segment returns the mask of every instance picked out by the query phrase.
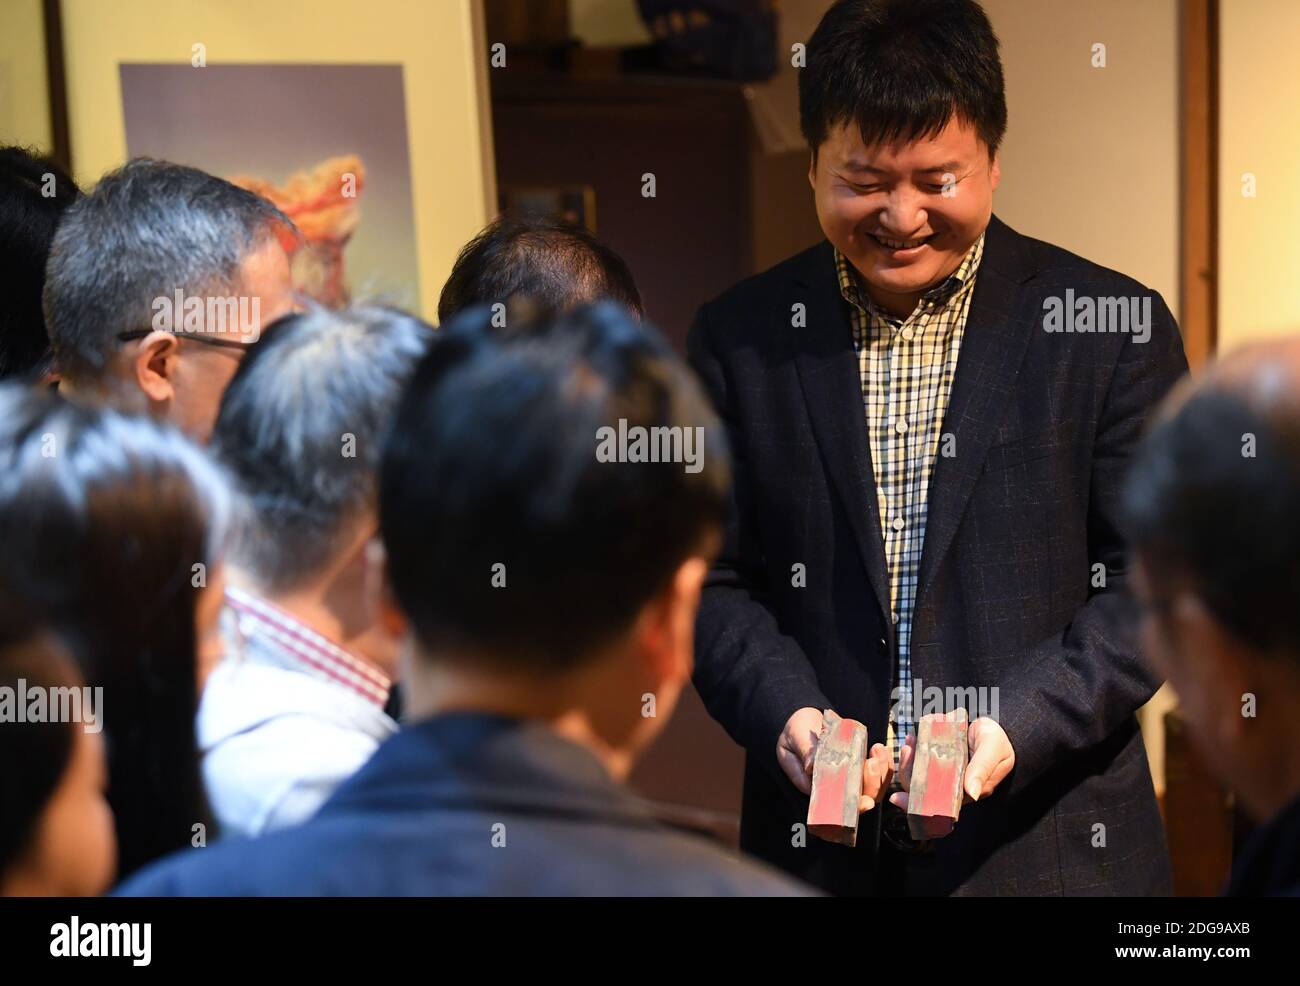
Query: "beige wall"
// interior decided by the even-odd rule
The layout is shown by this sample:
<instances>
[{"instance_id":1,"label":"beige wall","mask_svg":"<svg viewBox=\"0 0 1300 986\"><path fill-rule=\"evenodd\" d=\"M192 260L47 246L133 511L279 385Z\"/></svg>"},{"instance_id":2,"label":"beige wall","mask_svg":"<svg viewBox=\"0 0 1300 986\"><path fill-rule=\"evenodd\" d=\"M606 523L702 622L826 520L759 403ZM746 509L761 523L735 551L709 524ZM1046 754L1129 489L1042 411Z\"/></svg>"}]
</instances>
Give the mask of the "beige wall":
<instances>
[{"instance_id":1,"label":"beige wall","mask_svg":"<svg viewBox=\"0 0 1300 986\"><path fill-rule=\"evenodd\" d=\"M1008 132L1002 151L1002 183L994 198L997 214L1020 232L1049 241L1133 277L1160 292L1176 317L1179 313L1179 51L1176 0L1034 0L982 0L1001 42L1008 97ZM1163 714L1175 701L1166 687L1140 712L1155 786L1164 789ZM1093 68L1093 44L1105 44L1106 67Z\"/></svg>"},{"instance_id":2,"label":"beige wall","mask_svg":"<svg viewBox=\"0 0 1300 986\"><path fill-rule=\"evenodd\" d=\"M0 144L16 144L35 147L45 152L50 152L51 131L46 76L44 31L40 0L0 0Z\"/></svg>"},{"instance_id":3,"label":"beige wall","mask_svg":"<svg viewBox=\"0 0 1300 986\"><path fill-rule=\"evenodd\" d=\"M1009 126L1002 154L1002 184L994 199L997 213L1020 232L1050 241L1131 276L1159 291L1178 316L1178 238L1179 218L1178 35L1176 0L1087 0L983 0L1001 42L1008 92ZM1092 68L1092 44L1106 44L1106 68Z\"/></svg>"},{"instance_id":4,"label":"beige wall","mask_svg":"<svg viewBox=\"0 0 1300 986\"><path fill-rule=\"evenodd\" d=\"M1300 4L1292 0L1231 0L1221 6L1219 237L1220 272L1218 314L1220 351L1252 340L1300 331L1300 255L1296 237L1300 222ZM1256 197L1243 196L1243 175L1254 174Z\"/></svg>"},{"instance_id":5,"label":"beige wall","mask_svg":"<svg viewBox=\"0 0 1300 986\"><path fill-rule=\"evenodd\" d=\"M124 159L126 151L118 72L119 61L188 63L194 43L205 44L208 62L403 63L420 275L421 306L426 316L434 315L438 294L459 248L485 223L495 190L484 156L487 116L482 79L484 60L474 58L481 48L472 0L376 0L366 6L334 0L182 0L63 0L70 125L74 167L78 181L89 183Z\"/></svg>"}]
</instances>

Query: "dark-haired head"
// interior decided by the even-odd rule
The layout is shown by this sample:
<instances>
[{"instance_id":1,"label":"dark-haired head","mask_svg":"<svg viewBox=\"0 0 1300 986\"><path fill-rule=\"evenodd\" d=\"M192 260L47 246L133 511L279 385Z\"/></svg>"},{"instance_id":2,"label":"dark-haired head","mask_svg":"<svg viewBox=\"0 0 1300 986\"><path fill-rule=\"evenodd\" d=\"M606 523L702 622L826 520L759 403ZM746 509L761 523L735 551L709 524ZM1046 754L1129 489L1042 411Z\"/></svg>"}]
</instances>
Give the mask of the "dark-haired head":
<instances>
[{"instance_id":1,"label":"dark-haired head","mask_svg":"<svg viewBox=\"0 0 1300 986\"><path fill-rule=\"evenodd\" d=\"M700 585L723 523L729 485L728 456L722 431L697 383L656 332L642 326L622 307L607 302L498 332L488 309L470 309L441 330L399 407L381 467L380 512L393 590L412 625L423 671L476 681L479 699L499 685L498 709L527 715L552 701L578 707L603 689L599 730L613 746L637 746L646 722L636 705L647 691L658 696L660 717L667 714L691 668L691 631ZM414 681L412 708L421 709L419 682ZM508 682L529 682L510 700ZM458 691L444 682L439 695ZM523 694L530 709L513 704Z\"/></svg>"},{"instance_id":2,"label":"dark-haired head","mask_svg":"<svg viewBox=\"0 0 1300 986\"><path fill-rule=\"evenodd\" d=\"M871 302L897 320L910 316L926 293L949 282L969 256L974 274L977 246L992 217L992 195L1001 180L997 150L1006 127L1005 95L997 40L985 14L975 0L841 0L828 10L808 43L807 62L799 77L801 126L812 150L809 175L821 229L852 271Z\"/></svg>"},{"instance_id":3,"label":"dark-haired head","mask_svg":"<svg viewBox=\"0 0 1300 986\"><path fill-rule=\"evenodd\" d=\"M73 405L53 395L10 386L0 388L0 544L0 589L66 645L90 686L103 687L111 780L110 801L118 821L123 874L165 852L189 844L194 825L206 822L193 725L203 668L219 653L220 541L227 522L229 494L225 477L199 450L172 429L145 419Z\"/></svg>"},{"instance_id":4,"label":"dark-haired head","mask_svg":"<svg viewBox=\"0 0 1300 986\"><path fill-rule=\"evenodd\" d=\"M1226 785L1235 789L1256 817L1270 816L1300 791L1300 774L1279 768L1278 750L1300 749L1300 493L1300 344L1293 339L1238 349L1194 378L1186 379L1168 400L1134 455L1125 487L1124 526L1133 556L1133 585L1142 610L1142 651L1169 680L1180 701L1182 718L1208 763Z\"/></svg>"},{"instance_id":5,"label":"dark-haired head","mask_svg":"<svg viewBox=\"0 0 1300 986\"><path fill-rule=\"evenodd\" d=\"M46 263L58 226L67 207L81 195L73 179L53 161L20 147L0 147L0 299L0 379L14 377L37 381L52 370L51 347L41 306Z\"/></svg>"},{"instance_id":6,"label":"dark-haired head","mask_svg":"<svg viewBox=\"0 0 1300 986\"><path fill-rule=\"evenodd\" d=\"M523 221L503 218L489 225L461 250L440 296L438 311L440 322L471 306L501 304L509 308L524 299L534 312L556 313L603 299L615 301L640 317L643 303L624 259L583 228L544 220Z\"/></svg>"},{"instance_id":7,"label":"dark-haired head","mask_svg":"<svg viewBox=\"0 0 1300 986\"><path fill-rule=\"evenodd\" d=\"M262 328L295 308L288 258L281 238L293 236L294 225L276 206L248 190L194 168L140 157L109 173L67 211L49 254L43 304L62 388L132 411L149 411L174 423L193 438L207 440L222 392L248 347L258 339Z\"/></svg>"},{"instance_id":8,"label":"dark-haired head","mask_svg":"<svg viewBox=\"0 0 1300 986\"><path fill-rule=\"evenodd\" d=\"M853 123L866 146L936 136L954 117L972 127L990 156L997 152L1006 129L1007 117L1003 74L996 37L986 15L976 0L838 0L823 17L807 45L806 66L799 72L800 127L814 154L837 126Z\"/></svg>"}]
</instances>

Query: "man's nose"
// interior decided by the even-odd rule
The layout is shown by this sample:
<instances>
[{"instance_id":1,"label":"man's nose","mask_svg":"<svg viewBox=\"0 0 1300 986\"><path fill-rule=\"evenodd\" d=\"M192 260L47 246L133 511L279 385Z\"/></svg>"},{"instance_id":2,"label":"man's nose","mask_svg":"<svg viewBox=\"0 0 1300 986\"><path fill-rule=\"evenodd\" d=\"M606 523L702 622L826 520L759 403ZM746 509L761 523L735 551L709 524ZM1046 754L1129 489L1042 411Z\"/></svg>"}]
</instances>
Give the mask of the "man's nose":
<instances>
[{"instance_id":1,"label":"man's nose","mask_svg":"<svg viewBox=\"0 0 1300 986\"><path fill-rule=\"evenodd\" d=\"M880 226L890 234L905 238L923 229L928 221L928 215L923 205L921 195L913 188L899 186L890 192L888 199L879 217Z\"/></svg>"}]
</instances>

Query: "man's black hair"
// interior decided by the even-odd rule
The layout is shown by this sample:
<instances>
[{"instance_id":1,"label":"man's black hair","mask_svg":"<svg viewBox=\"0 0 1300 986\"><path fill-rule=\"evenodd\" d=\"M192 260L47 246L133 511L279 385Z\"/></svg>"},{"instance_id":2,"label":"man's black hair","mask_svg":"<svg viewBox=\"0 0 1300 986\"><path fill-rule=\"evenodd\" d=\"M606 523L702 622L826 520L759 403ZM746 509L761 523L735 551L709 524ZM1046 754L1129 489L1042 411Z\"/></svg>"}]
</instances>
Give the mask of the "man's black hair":
<instances>
[{"instance_id":1,"label":"man's black hair","mask_svg":"<svg viewBox=\"0 0 1300 986\"><path fill-rule=\"evenodd\" d=\"M656 332L640 324L622 307L605 301L501 332L493 328L490 308L470 309L440 330L399 406L380 472L380 520L393 590L426 654L448 654L545 674L578 665L629 628L635 617L691 555L704 553L723 522L729 487L729 460L722 429L696 379ZM597 455L602 427L619 429L621 421L630 436L635 428L691 429L700 458L690 469L681 461L610 461Z\"/></svg>"},{"instance_id":2,"label":"man's black hair","mask_svg":"<svg viewBox=\"0 0 1300 986\"><path fill-rule=\"evenodd\" d=\"M0 379L38 377L52 367L51 348L41 304L46 264L59 222L68 206L81 195L76 183L54 162L20 147L0 147L0 299Z\"/></svg>"},{"instance_id":3,"label":"man's black hair","mask_svg":"<svg viewBox=\"0 0 1300 986\"><path fill-rule=\"evenodd\" d=\"M503 219L491 223L461 250L441 294L438 309L440 322L471 306L525 302L536 313L554 313L603 299L614 300L639 316L643 313L640 295L625 260L585 229L566 224L544 220L527 221Z\"/></svg>"},{"instance_id":4,"label":"man's black hair","mask_svg":"<svg viewBox=\"0 0 1300 986\"><path fill-rule=\"evenodd\" d=\"M973 0L840 0L826 12L807 45L806 66L799 71L799 97L802 134L815 152L838 125L856 123L867 146L895 140L909 141L938 134L953 116L972 125L992 155L998 148L1006 131L1007 116L1003 73L996 36L984 10Z\"/></svg>"}]
</instances>

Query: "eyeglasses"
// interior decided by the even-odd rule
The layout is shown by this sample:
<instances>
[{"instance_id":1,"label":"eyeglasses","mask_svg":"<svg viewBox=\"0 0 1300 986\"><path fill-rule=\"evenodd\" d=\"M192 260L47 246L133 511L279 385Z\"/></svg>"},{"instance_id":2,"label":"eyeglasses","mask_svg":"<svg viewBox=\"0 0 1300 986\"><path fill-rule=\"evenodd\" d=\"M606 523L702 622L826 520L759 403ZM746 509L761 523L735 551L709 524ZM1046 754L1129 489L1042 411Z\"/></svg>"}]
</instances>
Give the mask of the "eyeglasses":
<instances>
[{"instance_id":1,"label":"eyeglasses","mask_svg":"<svg viewBox=\"0 0 1300 986\"><path fill-rule=\"evenodd\" d=\"M171 333L178 339L187 339L211 346L246 351L252 348L257 343L253 342L241 342L230 340L212 338L200 335L179 333ZM141 339L150 335L156 330L135 330L117 334L116 339L123 342Z\"/></svg>"}]
</instances>

